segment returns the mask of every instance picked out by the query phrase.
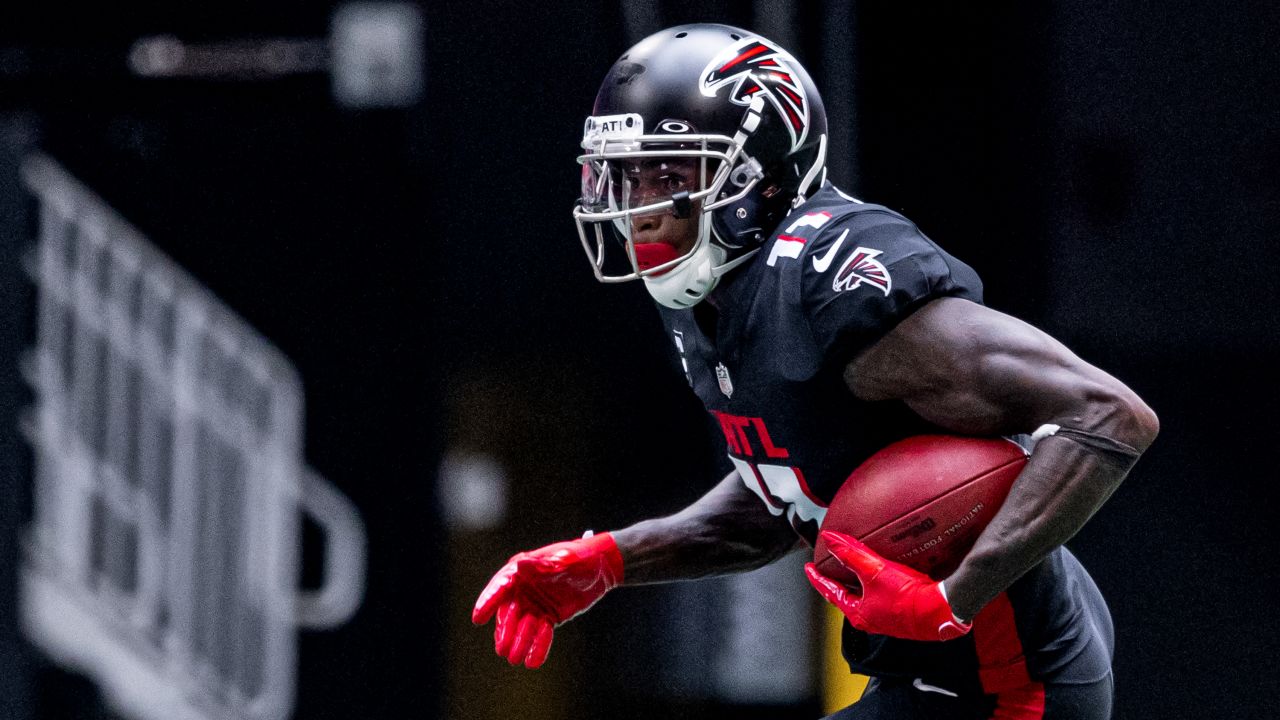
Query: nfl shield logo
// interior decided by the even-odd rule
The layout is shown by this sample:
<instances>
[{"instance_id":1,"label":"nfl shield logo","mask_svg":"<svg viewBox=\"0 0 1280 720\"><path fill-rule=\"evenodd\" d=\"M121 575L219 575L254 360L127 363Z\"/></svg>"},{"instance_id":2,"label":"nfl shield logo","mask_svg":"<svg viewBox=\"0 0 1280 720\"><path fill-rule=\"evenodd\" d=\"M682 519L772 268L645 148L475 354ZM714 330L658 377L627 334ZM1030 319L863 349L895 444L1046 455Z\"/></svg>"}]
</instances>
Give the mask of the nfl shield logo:
<instances>
[{"instance_id":1,"label":"nfl shield logo","mask_svg":"<svg viewBox=\"0 0 1280 720\"><path fill-rule=\"evenodd\" d=\"M734 388L727 368L723 363L719 363L716 368L716 374L720 389L727 397L731 397Z\"/></svg>"}]
</instances>

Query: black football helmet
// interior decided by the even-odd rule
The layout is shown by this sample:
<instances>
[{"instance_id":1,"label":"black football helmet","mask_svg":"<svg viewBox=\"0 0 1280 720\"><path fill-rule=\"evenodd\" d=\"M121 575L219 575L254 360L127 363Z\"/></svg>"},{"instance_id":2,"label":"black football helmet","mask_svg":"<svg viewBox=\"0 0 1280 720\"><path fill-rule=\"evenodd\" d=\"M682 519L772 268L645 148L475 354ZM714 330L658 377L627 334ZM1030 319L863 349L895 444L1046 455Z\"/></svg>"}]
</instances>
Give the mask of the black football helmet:
<instances>
[{"instance_id":1,"label":"black football helmet","mask_svg":"<svg viewBox=\"0 0 1280 720\"><path fill-rule=\"evenodd\" d=\"M825 181L827 126L823 103L807 72L785 49L754 33L720 24L692 24L665 29L637 43L612 66L597 95L592 115L586 119L582 143L582 197L574 212L580 237L599 281L618 282L641 278L657 301L672 308L689 307L706 297L722 275L751 257L781 219ZM697 220L696 241L686 253L655 263L638 261L631 226L638 216L656 213ZM631 192L627 166L662 160L698 166L692 185L675 185L665 198Z\"/></svg>"}]
</instances>

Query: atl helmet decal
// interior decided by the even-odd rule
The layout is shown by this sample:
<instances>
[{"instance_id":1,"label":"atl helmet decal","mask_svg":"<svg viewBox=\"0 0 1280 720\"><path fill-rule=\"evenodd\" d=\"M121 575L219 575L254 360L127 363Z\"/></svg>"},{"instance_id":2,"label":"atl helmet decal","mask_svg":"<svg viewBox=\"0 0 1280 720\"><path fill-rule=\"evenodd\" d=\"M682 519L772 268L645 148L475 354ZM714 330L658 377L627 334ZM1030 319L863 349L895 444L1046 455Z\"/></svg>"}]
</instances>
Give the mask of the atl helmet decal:
<instances>
[{"instance_id":1,"label":"atl helmet decal","mask_svg":"<svg viewBox=\"0 0 1280 720\"><path fill-rule=\"evenodd\" d=\"M883 264L874 258L882 254L881 251L858 246L850 256L840 267L831 285L834 291L852 290L865 283L879 289L887 296L891 289L891 277Z\"/></svg>"},{"instance_id":2,"label":"atl helmet decal","mask_svg":"<svg viewBox=\"0 0 1280 720\"><path fill-rule=\"evenodd\" d=\"M723 86L733 84L730 100L738 105L749 105L753 96L763 94L783 117L791 139L791 152L797 150L806 138L809 125L809 103L803 86L792 67L799 65L789 53L758 38L746 38L729 46L710 61L702 73L700 87L703 96L714 97Z\"/></svg>"}]
</instances>

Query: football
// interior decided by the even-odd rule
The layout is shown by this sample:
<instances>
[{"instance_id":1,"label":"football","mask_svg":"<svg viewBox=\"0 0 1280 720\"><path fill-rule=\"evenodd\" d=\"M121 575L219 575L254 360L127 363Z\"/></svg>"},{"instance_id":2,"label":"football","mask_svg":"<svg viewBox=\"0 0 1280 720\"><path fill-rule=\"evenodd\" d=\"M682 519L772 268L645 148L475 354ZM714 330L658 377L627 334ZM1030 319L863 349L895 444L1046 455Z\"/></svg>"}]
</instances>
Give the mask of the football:
<instances>
[{"instance_id":1,"label":"football","mask_svg":"<svg viewBox=\"0 0 1280 720\"><path fill-rule=\"evenodd\" d=\"M956 568L1007 497L1012 484L1027 462L1026 451L1016 443L1002 438L980 438L940 435L924 435L908 438L884 448L861 464L846 480L830 504L820 529L838 531L855 537L886 558L908 565L936 580L944 578ZM827 576L857 587L856 578L833 557L820 539L814 551L815 565Z\"/></svg>"}]
</instances>

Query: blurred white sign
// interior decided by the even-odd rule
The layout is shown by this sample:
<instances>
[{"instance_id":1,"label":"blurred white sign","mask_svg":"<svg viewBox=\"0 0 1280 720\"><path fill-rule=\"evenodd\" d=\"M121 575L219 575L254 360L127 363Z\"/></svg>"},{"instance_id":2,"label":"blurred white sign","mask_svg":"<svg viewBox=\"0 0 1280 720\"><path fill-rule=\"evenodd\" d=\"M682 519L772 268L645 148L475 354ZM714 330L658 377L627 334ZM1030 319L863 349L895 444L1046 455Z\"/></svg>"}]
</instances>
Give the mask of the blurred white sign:
<instances>
[{"instance_id":1,"label":"blurred white sign","mask_svg":"<svg viewBox=\"0 0 1280 720\"><path fill-rule=\"evenodd\" d=\"M339 6L333 17L331 28L331 69L334 94L340 104L355 108L403 107L416 103L423 92L424 37L421 13L415 5L401 2L352 2Z\"/></svg>"},{"instance_id":2,"label":"blurred white sign","mask_svg":"<svg viewBox=\"0 0 1280 720\"><path fill-rule=\"evenodd\" d=\"M40 203L40 229L34 273L39 293L38 340L26 367L36 398L28 429L35 451L34 517L24 554L22 608L24 626L33 641L59 662L92 675L117 710L138 720L283 720L293 711L296 626L327 626L343 622L358 606L363 592L364 534L358 515L347 499L302 462L302 389L295 370L278 351L51 159L34 155L23 165L23 179ZM327 533L325 586L301 597L297 591L301 508Z\"/></svg>"}]
</instances>

